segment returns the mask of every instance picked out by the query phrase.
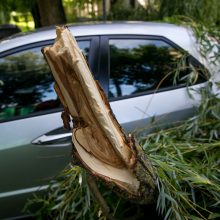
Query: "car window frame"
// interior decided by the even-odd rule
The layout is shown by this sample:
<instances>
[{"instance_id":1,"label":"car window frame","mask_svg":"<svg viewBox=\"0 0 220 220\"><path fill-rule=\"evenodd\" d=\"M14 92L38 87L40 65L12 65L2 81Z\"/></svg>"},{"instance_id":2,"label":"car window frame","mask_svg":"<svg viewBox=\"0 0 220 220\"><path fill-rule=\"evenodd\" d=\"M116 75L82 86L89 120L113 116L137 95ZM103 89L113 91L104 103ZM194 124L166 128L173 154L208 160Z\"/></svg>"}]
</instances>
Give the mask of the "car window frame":
<instances>
[{"instance_id":1,"label":"car window frame","mask_svg":"<svg viewBox=\"0 0 220 220\"><path fill-rule=\"evenodd\" d=\"M94 78L98 79L99 77L99 60L100 55L99 54L100 49L99 40L100 42L99 36L94 36L90 35L88 36L79 36L75 37L77 41L90 41L90 52L88 58L88 63L89 67L94 74ZM39 47L43 47L51 45L54 43L54 39L49 39L51 40L48 40L27 44L20 46L4 51L0 52L0 58L24 51L29 49L33 49ZM11 118L3 119L0 120L0 123L3 123L18 120L34 117L50 114L62 111L62 107L58 108L56 108L48 110L38 111L40 112L35 112L22 116L15 116Z\"/></svg>"},{"instance_id":2,"label":"car window frame","mask_svg":"<svg viewBox=\"0 0 220 220\"><path fill-rule=\"evenodd\" d=\"M103 75L105 74L106 75L104 85L105 83L105 87L104 90L108 98L109 90L110 70L110 53L109 40L120 39L124 39L145 40L159 40L164 42L171 46L175 49L183 53L187 53L188 54L187 59L192 63L195 65L200 67L207 71L208 71L202 63L198 60L181 47L169 39L163 36L155 35L133 35L121 34L119 35L105 35L101 36L102 54L102 58L101 63L107 63L107 65L104 65L100 71ZM109 101L113 102L115 101L127 99L136 97L141 96L153 94L163 92L169 91L186 87L186 85L177 85L173 86L170 86L165 88L161 88L157 90L154 90L136 93L134 94L117 97L115 97L109 98ZM194 85L199 84L201 83L197 83Z\"/></svg>"}]
</instances>

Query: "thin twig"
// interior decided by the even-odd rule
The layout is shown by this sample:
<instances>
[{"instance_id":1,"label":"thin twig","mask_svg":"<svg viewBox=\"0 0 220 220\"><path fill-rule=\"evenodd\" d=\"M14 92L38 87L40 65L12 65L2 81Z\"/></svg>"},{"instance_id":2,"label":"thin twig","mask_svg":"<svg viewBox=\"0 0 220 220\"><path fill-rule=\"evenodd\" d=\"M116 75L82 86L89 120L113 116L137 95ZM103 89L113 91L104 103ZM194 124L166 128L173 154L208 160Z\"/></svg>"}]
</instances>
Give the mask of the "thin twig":
<instances>
[{"instance_id":1,"label":"thin twig","mask_svg":"<svg viewBox=\"0 0 220 220\"><path fill-rule=\"evenodd\" d=\"M97 186L95 181L91 175L87 175L87 180L89 187L92 192L95 199L98 203L100 206L103 213L107 218L107 219L111 220L115 220L115 219L110 212L110 209L107 204L105 200L101 194Z\"/></svg>"}]
</instances>

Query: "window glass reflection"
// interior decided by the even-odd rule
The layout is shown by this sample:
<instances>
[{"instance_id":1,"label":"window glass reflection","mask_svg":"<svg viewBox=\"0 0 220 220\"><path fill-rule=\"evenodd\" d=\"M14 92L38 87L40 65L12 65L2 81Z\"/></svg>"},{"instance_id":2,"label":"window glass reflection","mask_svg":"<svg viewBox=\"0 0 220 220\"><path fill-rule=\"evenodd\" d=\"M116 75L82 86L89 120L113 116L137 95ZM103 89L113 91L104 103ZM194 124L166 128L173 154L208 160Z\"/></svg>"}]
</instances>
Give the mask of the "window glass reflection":
<instances>
[{"instance_id":1,"label":"window glass reflection","mask_svg":"<svg viewBox=\"0 0 220 220\"><path fill-rule=\"evenodd\" d=\"M78 45L82 52L85 57L86 57L86 58L88 62L89 53L90 45L90 41L78 41L78 43L77 41Z\"/></svg>"},{"instance_id":2,"label":"window glass reflection","mask_svg":"<svg viewBox=\"0 0 220 220\"><path fill-rule=\"evenodd\" d=\"M0 119L7 119L11 118L15 116L24 116L36 112L53 109L61 107L60 102L53 88L53 78L49 68L45 61L41 52L41 47L38 47L10 55L0 59ZM79 45L82 51L87 58L89 53L90 41L79 41Z\"/></svg>"},{"instance_id":3,"label":"window glass reflection","mask_svg":"<svg viewBox=\"0 0 220 220\"><path fill-rule=\"evenodd\" d=\"M174 82L174 75L170 74L177 68L178 60L182 59L183 55L178 51L174 48L165 42L160 40L131 39L109 39L110 65L109 97L117 97L135 94L138 93L172 86ZM182 75L187 74L186 68L180 74L178 78L178 84L185 83L184 81L181 81Z\"/></svg>"}]
</instances>

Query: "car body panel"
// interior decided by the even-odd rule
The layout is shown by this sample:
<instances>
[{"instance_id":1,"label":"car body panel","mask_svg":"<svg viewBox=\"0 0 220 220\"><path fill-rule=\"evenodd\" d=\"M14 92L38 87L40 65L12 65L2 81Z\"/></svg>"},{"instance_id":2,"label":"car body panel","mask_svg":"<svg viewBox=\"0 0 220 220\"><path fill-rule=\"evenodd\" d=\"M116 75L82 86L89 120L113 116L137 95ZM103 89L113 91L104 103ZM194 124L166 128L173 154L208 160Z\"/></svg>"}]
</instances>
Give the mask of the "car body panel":
<instances>
[{"instance_id":1,"label":"car body panel","mask_svg":"<svg viewBox=\"0 0 220 220\"><path fill-rule=\"evenodd\" d=\"M117 101L111 102L111 106L116 117L119 118L120 124L127 123L132 120L140 120L147 117L151 117L163 115L167 114L174 111L174 109L187 109L191 107L197 103L191 100L190 100L188 96L185 92L185 88L181 88L175 90L162 92L160 93L140 96L128 99L124 99ZM179 96L178 100L174 98ZM120 106L120 108L117 107Z\"/></svg>"},{"instance_id":2,"label":"car body panel","mask_svg":"<svg viewBox=\"0 0 220 220\"><path fill-rule=\"evenodd\" d=\"M60 113L55 113L33 117L2 123L0 126L0 165L1 169L0 194L0 218L12 217L16 214L21 213L22 207L33 192L40 189L41 190L46 189L39 187L45 185L59 173L62 168L63 170L71 159L71 145L69 140L65 145L56 146L52 145L35 145L31 143L35 138L52 130L61 127L62 123Z\"/></svg>"}]
</instances>

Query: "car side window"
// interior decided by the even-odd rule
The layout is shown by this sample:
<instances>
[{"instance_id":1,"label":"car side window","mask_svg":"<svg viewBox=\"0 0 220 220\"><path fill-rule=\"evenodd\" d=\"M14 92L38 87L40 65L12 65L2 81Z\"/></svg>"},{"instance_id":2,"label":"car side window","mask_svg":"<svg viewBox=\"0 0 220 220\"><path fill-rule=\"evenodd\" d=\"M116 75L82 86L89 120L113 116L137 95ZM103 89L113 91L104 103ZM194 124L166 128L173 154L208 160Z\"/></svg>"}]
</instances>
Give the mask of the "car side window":
<instances>
[{"instance_id":1,"label":"car side window","mask_svg":"<svg viewBox=\"0 0 220 220\"><path fill-rule=\"evenodd\" d=\"M37 47L22 51L0 58L0 120L11 119L17 116L27 116L34 113L43 113L42 111L55 109L61 107L60 102L53 88L53 84L54 80L49 68L45 61L41 52L41 47ZM88 58L90 45L90 41L79 41L78 43L84 55Z\"/></svg>"},{"instance_id":2,"label":"car side window","mask_svg":"<svg viewBox=\"0 0 220 220\"><path fill-rule=\"evenodd\" d=\"M178 86L186 84L187 76L190 72L188 67L183 68L181 67L177 76L176 71L180 62L183 61L185 54L164 41L156 39L110 39L109 42L110 66L109 91L109 98L114 98L137 94L144 92L156 91L162 89L169 88L175 85Z\"/></svg>"}]
</instances>

